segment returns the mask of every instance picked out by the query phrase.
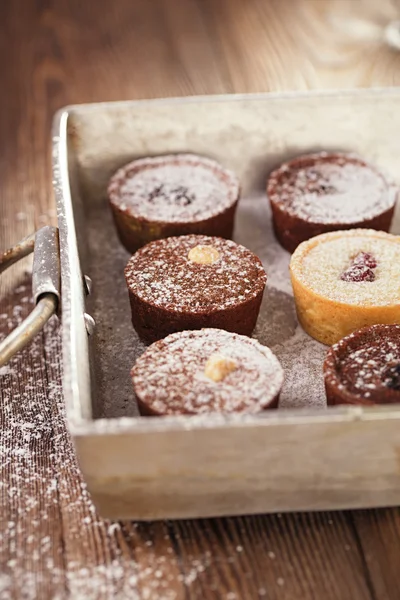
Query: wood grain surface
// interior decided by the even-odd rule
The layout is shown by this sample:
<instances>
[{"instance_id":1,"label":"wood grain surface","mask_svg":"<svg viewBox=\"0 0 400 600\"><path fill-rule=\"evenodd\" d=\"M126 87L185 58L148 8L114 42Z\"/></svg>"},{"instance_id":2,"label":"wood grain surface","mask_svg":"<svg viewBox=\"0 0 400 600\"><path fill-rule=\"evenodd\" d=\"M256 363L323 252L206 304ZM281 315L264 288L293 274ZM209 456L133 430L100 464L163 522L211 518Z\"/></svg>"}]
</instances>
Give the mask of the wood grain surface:
<instances>
[{"instance_id":1,"label":"wood grain surface","mask_svg":"<svg viewBox=\"0 0 400 600\"><path fill-rule=\"evenodd\" d=\"M0 598L133 598L157 600L249 599L262 598L285 600L397 600L400 596L400 514L398 510L266 516L155 524L113 523L102 520L95 511L80 474L66 427L62 396L59 327L55 318L31 345L0 371L0 450ZM67 103L199 94L400 84L400 52L386 43L385 26L400 17L400 3L388 0L124 0L17 0L0 2L0 246L5 248L42 224L56 222L51 185L50 126L54 110ZM30 310L29 260L1 278L0 328L3 336Z\"/></svg>"}]
</instances>

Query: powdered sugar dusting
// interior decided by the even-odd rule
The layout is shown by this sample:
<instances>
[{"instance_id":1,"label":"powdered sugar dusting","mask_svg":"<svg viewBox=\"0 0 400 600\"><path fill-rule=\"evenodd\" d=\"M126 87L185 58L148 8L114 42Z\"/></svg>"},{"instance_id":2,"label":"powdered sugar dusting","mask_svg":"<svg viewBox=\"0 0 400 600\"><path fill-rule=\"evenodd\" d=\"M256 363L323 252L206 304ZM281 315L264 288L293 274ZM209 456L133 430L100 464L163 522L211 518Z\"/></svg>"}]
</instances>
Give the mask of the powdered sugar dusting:
<instances>
[{"instance_id":1,"label":"powdered sugar dusting","mask_svg":"<svg viewBox=\"0 0 400 600\"><path fill-rule=\"evenodd\" d=\"M359 159L348 155L332 155L324 153L303 156L283 165L271 175L268 194L273 201L281 204L290 213L312 223L347 225L356 224L379 215L394 205L396 197L394 190L379 172Z\"/></svg>"},{"instance_id":2,"label":"powdered sugar dusting","mask_svg":"<svg viewBox=\"0 0 400 600\"><path fill-rule=\"evenodd\" d=\"M268 348L249 338L217 329L204 329L199 331L189 331L173 334L151 346L136 363L132 373L136 393L142 401L156 412L162 414L180 414L184 412L192 414L200 414L214 412L258 412L278 395L282 384L283 372L276 358ZM208 360L215 352L235 361L237 368L226 375L223 381L216 382L205 375L205 367Z\"/></svg>"},{"instance_id":3,"label":"powdered sugar dusting","mask_svg":"<svg viewBox=\"0 0 400 600\"><path fill-rule=\"evenodd\" d=\"M266 282L266 276L260 261L252 252L230 240L197 235L190 235L159 240L150 244L136 252L127 265L125 275L129 289L143 300L157 306L176 311L200 313L225 309L245 302L259 295ZM206 246L210 245L218 251L220 258L211 264L201 264L191 261L188 257L190 250L199 245Z\"/></svg>"},{"instance_id":4,"label":"powdered sugar dusting","mask_svg":"<svg viewBox=\"0 0 400 600\"><path fill-rule=\"evenodd\" d=\"M237 201L239 193L239 184L234 174L212 160L188 154L141 159L130 163L118 171L110 181L109 194L111 200L119 209L127 211L134 216L150 220L173 223L186 222L193 222L210 218L230 207Z\"/></svg>"},{"instance_id":5,"label":"powdered sugar dusting","mask_svg":"<svg viewBox=\"0 0 400 600\"><path fill-rule=\"evenodd\" d=\"M321 408L326 406L322 369L326 348L311 338L298 326L289 275L289 253L285 252L276 240L273 233L268 203L264 193L245 198L239 203L235 239L238 243L246 245L261 259L268 274L268 280L254 337L262 344L270 347L280 361L285 371L284 384L279 403L280 408L308 407ZM145 349L132 327L129 303L123 272L129 256L118 240L108 206L96 208L88 214L87 229L91 260L89 273L93 280L93 292L89 298L88 309L95 319L96 327L93 339L96 349L94 354L96 375L95 415L103 417L137 416L136 402L129 373L136 360ZM213 418L206 414L204 418Z\"/></svg>"},{"instance_id":6,"label":"powdered sugar dusting","mask_svg":"<svg viewBox=\"0 0 400 600\"><path fill-rule=\"evenodd\" d=\"M294 336L288 340L286 344L278 344L272 348L284 368L285 375L284 384L281 394L280 407L285 408L324 408L326 403L322 371L322 365L327 350L326 346L317 342L307 335L299 325L296 328Z\"/></svg>"},{"instance_id":7,"label":"powdered sugar dusting","mask_svg":"<svg viewBox=\"0 0 400 600\"><path fill-rule=\"evenodd\" d=\"M334 233L315 238L298 249L293 256L292 262L294 274L315 292L333 300L354 305L381 306L399 304L400 311L400 272L398 266L400 262L400 237L371 230L351 230L347 232ZM377 264L373 271L374 277L373 281L354 281L344 280L342 276L350 267L354 258L361 253L368 253L373 256Z\"/></svg>"},{"instance_id":8,"label":"powdered sugar dusting","mask_svg":"<svg viewBox=\"0 0 400 600\"><path fill-rule=\"evenodd\" d=\"M385 373L388 367L391 363L400 364L400 344L389 340L382 340L381 346L365 346L349 354L346 363L356 367L357 373L355 380L351 379L350 381L356 392L360 393L380 387L385 384Z\"/></svg>"},{"instance_id":9,"label":"powdered sugar dusting","mask_svg":"<svg viewBox=\"0 0 400 600\"><path fill-rule=\"evenodd\" d=\"M356 398L367 399L378 402L385 395L390 394L393 400L397 394L400 403L400 326L394 325L376 325L351 334L333 346L330 352L331 356L326 366L325 375L326 380L334 381L340 390L346 390Z\"/></svg>"},{"instance_id":10,"label":"powdered sugar dusting","mask_svg":"<svg viewBox=\"0 0 400 600\"><path fill-rule=\"evenodd\" d=\"M322 409L326 406L322 366L326 355L327 348L309 337L298 325L289 274L290 255L279 245L273 234L269 204L263 192L245 198L239 203L235 234L235 241L248 247L261 259L268 276L267 284L254 337L263 344L269 346L279 359L285 371L284 383L279 404L280 408L310 407ZM91 260L88 273L93 278L94 288L93 293L89 298L89 308L96 321L94 344L96 348L96 416L109 417L134 416L138 413L129 374L133 364L145 349L132 327L128 296L123 271L129 256L118 240L107 204L88 212L87 231Z\"/></svg>"},{"instance_id":11,"label":"powdered sugar dusting","mask_svg":"<svg viewBox=\"0 0 400 600\"><path fill-rule=\"evenodd\" d=\"M179 600L185 593L184 587L196 586L198 578L213 565L214 557L211 552L179 556L179 566L173 540L179 536L178 527L174 528L171 539L165 524L142 524L113 522L101 518L96 511L78 465L73 445L67 427L61 381L61 345L59 320L53 317L45 327L43 334L36 336L30 345L14 357L0 375L1 421L0 508L2 531L0 538L0 597L5 600L16 598L34 600L38 598L96 600L100 598L164 600ZM23 283L0 314L1 339L19 324L32 308L32 301L22 303L22 299L31 297L30 285Z\"/></svg>"},{"instance_id":12,"label":"powdered sugar dusting","mask_svg":"<svg viewBox=\"0 0 400 600\"><path fill-rule=\"evenodd\" d=\"M130 565L124 564L116 543L110 540L107 555L90 551L93 545L104 543L110 523L99 518L93 505L78 467L72 443L67 430L61 383L61 348L58 319L52 318L45 327L43 334L36 336L31 344L13 358L1 374L1 434L0 496L2 527L0 542L0 556L2 560L2 574L0 582L0 596L5 599L17 597L32 600L36 598L66 598L66 588L76 600L104 597L121 597L138 598L137 588L136 565L130 561ZM32 308L32 302L21 303L22 299L31 296L30 288L24 284L16 291L0 321L2 337L17 326Z\"/></svg>"}]
</instances>

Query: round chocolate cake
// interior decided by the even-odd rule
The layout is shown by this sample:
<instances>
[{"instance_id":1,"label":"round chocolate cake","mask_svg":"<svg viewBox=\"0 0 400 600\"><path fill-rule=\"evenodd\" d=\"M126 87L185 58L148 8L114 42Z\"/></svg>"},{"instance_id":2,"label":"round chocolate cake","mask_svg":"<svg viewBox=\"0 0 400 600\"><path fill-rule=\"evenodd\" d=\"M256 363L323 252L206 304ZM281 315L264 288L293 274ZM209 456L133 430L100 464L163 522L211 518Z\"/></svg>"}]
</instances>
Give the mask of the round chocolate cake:
<instances>
[{"instance_id":1,"label":"round chocolate cake","mask_svg":"<svg viewBox=\"0 0 400 600\"><path fill-rule=\"evenodd\" d=\"M393 185L389 184L381 173L358 157L346 154L321 152L298 157L284 164L270 174L267 185L267 193L272 209L274 229L279 242L288 252L293 252L300 243L317 235L330 231L357 228L371 228L384 231L389 231L391 224L398 192Z\"/></svg>"},{"instance_id":2,"label":"round chocolate cake","mask_svg":"<svg viewBox=\"0 0 400 600\"><path fill-rule=\"evenodd\" d=\"M278 360L270 349L247 337L217 329L204 329L197 331L185 331L174 334L151 345L137 361L131 372L134 389L136 394L141 415L168 415L222 413L254 413L277 406L281 387L283 382L283 371Z\"/></svg>"},{"instance_id":3,"label":"round chocolate cake","mask_svg":"<svg viewBox=\"0 0 400 600\"><path fill-rule=\"evenodd\" d=\"M189 235L154 241L140 249L130 260L124 270L130 298L133 325L140 337L147 341L154 341L177 331L214 327L250 336L255 326L267 278L261 262L251 251L232 241L220 238L197 235Z\"/></svg>"},{"instance_id":4,"label":"round chocolate cake","mask_svg":"<svg viewBox=\"0 0 400 600\"><path fill-rule=\"evenodd\" d=\"M357 404L366 405L400 403L400 325L380 325L372 326L361 329L342 339L329 350L324 365L325 384L328 404Z\"/></svg>"},{"instance_id":5,"label":"round chocolate cake","mask_svg":"<svg viewBox=\"0 0 400 600\"><path fill-rule=\"evenodd\" d=\"M239 182L234 174L211 159L189 154L178 154L147 158L136 160L119 169L111 179L108 188L108 194L117 230L121 241L128 251L132 253L150 241L167 237L194 233L232 238L235 212L240 192Z\"/></svg>"}]
</instances>

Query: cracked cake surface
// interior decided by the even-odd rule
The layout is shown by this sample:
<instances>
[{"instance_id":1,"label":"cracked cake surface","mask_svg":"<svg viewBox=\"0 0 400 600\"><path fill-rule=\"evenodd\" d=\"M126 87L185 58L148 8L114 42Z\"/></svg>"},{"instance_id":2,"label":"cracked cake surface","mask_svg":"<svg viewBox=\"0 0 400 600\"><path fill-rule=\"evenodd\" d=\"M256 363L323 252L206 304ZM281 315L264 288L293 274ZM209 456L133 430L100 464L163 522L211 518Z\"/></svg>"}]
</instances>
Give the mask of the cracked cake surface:
<instances>
[{"instance_id":1,"label":"cracked cake surface","mask_svg":"<svg viewBox=\"0 0 400 600\"><path fill-rule=\"evenodd\" d=\"M193 154L174 154L137 159L120 168L111 178L108 188L108 195L119 238L123 245L132 253L150 241L167 237L193 233L231 238L233 233L235 213L240 193L239 181L233 172L211 159Z\"/></svg>"},{"instance_id":2,"label":"cracked cake surface","mask_svg":"<svg viewBox=\"0 0 400 600\"><path fill-rule=\"evenodd\" d=\"M189 154L180 154L138 159L121 168L113 177L109 186L110 199L123 210L128 210L139 217L146 219L165 222L185 222L208 218L230 206L237 200L238 188L237 178L232 172L210 159Z\"/></svg>"}]
</instances>

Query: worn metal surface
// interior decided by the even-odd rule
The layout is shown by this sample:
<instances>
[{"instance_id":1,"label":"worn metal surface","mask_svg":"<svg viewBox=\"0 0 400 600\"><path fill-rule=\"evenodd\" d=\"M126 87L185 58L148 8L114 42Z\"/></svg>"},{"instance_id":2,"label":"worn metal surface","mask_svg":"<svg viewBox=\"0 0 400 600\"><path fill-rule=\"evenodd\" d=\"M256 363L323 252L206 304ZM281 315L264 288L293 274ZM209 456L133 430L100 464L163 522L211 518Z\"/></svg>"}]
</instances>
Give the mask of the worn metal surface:
<instances>
[{"instance_id":1,"label":"worn metal surface","mask_svg":"<svg viewBox=\"0 0 400 600\"><path fill-rule=\"evenodd\" d=\"M33 252L35 241L35 234L31 234L12 247L4 251L0 256L0 273L1 273L21 259L26 256L27 256Z\"/></svg>"},{"instance_id":2,"label":"worn metal surface","mask_svg":"<svg viewBox=\"0 0 400 600\"><path fill-rule=\"evenodd\" d=\"M397 438L400 415L398 408L358 409L324 409L324 398L316 398L324 349L307 340L290 316L294 313L286 275L281 275L289 258L277 246L270 233L264 191L265 178L271 167L297 153L325 148L359 152L395 177L400 146L398 135L400 91L324 93L201 98L75 106L60 112L54 124L54 179L59 212L63 290L64 391L70 424L84 475L103 515L138 519L203 516L286 510L305 510L398 504L400 497ZM235 239L255 250L265 260L271 287L256 335L266 344L279 346L290 384L286 390L287 406L309 407L251 417L165 418L137 418L128 375L132 359L142 350L129 326L129 308L125 297L122 269L126 257L111 227L104 189L111 173L124 162L137 156L185 150L210 155L237 172L244 189ZM94 314L97 329L88 343L84 314ZM86 298L82 272L93 279L93 292Z\"/></svg>"},{"instance_id":3,"label":"worn metal surface","mask_svg":"<svg viewBox=\"0 0 400 600\"><path fill-rule=\"evenodd\" d=\"M34 257L33 261L32 284L33 297L37 304L43 294L53 294L58 301L60 300L61 289L60 270L59 245L58 231L56 227L46 226L37 231L35 235Z\"/></svg>"},{"instance_id":4,"label":"worn metal surface","mask_svg":"<svg viewBox=\"0 0 400 600\"><path fill-rule=\"evenodd\" d=\"M0 367L4 365L19 351L27 345L56 311L60 300L60 274L58 236L57 227L45 226L10 249L5 251L0 257L0 273L22 258L34 251L32 289L36 305L32 311L0 344Z\"/></svg>"}]
</instances>

